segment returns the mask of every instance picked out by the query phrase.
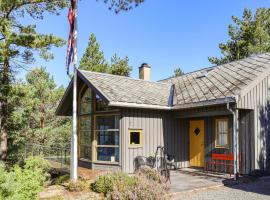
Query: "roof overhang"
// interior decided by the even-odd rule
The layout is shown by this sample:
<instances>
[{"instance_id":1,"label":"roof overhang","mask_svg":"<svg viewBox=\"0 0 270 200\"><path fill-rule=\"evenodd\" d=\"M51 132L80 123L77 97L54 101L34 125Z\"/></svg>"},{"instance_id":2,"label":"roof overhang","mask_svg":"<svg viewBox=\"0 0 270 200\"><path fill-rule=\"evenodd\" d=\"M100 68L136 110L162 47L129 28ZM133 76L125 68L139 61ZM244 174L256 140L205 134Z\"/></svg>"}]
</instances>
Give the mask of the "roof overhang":
<instances>
[{"instance_id":1,"label":"roof overhang","mask_svg":"<svg viewBox=\"0 0 270 200\"><path fill-rule=\"evenodd\" d=\"M236 101L235 97L228 97L222 98L203 101L197 102L188 103L179 105L171 105L169 104L168 106L156 105L143 104L126 102L116 102L112 101L89 80L78 70L77 89L77 91L80 91L80 88L85 84L89 87L105 101L108 105L112 107L129 108L151 109L160 110L179 110L183 109L201 107L205 106L220 105L233 102L237 102ZM72 110L73 88L73 78L72 78L56 110L56 115L63 116L71 116L72 114Z\"/></svg>"}]
</instances>

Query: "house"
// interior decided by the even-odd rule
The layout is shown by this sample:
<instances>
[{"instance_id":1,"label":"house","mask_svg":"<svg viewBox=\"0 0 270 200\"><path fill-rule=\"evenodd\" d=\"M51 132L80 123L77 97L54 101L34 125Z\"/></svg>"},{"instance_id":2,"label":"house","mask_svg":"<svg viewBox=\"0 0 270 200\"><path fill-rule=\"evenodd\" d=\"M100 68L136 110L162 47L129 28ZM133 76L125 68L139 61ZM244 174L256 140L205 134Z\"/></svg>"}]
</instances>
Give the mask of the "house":
<instances>
[{"instance_id":1,"label":"house","mask_svg":"<svg viewBox=\"0 0 270 200\"><path fill-rule=\"evenodd\" d=\"M206 162L210 160L212 153L219 153L234 154L235 170L247 175L255 170L264 170L269 169L270 131L270 105L269 101L270 73L270 52L215 67L206 68L177 77L170 78L156 82L149 81L150 77L150 67L144 63L140 68L140 79L125 77L114 75L78 70L78 138L79 166L102 170L121 170L129 173L133 172L133 161L136 156L141 155L147 156L154 155L157 146L163 145L167 153L174 156L178 167L204 167ZM72 81L71 81L57 109L57 115L66 116L72 116ZM226 170L223 165L217 167ZM211 170L215 166L210 166Z\"/></svg>"}]
</instances>

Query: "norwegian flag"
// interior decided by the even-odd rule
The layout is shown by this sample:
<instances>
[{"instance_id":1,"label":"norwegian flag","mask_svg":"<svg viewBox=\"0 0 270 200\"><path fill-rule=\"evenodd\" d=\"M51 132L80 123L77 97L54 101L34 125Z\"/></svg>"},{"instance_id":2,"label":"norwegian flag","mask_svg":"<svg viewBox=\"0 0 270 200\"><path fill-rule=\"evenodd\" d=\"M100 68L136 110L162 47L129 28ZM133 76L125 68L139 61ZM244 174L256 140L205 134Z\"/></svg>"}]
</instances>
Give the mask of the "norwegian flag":
<instances>
[{"instance_id":1,"label":"norwegian flag","mask_svg":"<svg viewBox=\"0 0 270 200\"><path fill-rule=\"evenodd\" d=\"M68 41L67 55L66 60L67 74L69 74L69 69L71 62L75 63L76 61L76 41L77 37L76 22L77 15L76 2L77 4L76 0L71 0L71 5L69 9L68 16L69 23L70 25L70 29Z\"/></svg>"}]
</instances>

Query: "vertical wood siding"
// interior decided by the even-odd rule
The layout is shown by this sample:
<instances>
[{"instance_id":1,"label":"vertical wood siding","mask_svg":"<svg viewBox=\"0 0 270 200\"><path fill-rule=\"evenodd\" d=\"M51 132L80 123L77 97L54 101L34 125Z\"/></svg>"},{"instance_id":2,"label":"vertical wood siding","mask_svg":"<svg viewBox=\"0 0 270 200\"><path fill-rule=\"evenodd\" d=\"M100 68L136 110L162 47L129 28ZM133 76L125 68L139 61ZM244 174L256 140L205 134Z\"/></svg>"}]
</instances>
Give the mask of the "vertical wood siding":
<instances>
[{"instance_id":1,"label":"vertical wood siding","mask_svg":"<svg viewBox=\"0 0 270 200\"><path fill-rule=\"evenodd\" d=\"M121 121L120 125L122 146L121 150L122 162L122 169L124 172L133 173L134 169L133 168L133 161L135 157L140 155L149 156L154 154L155 148L159 145L164 145L163 133L162 126L162 112L158 111L149 111L133 109L121 110ZM142 129L142 147L129 147L129 129Z\"/></svg>"},{"instance_id":2,"label":"vertical wood siding","mask_svg":"<svg viewBox=\"0 0 270 200\"><path fill-rule=\"evenodd\" d=\"M255 86L242 95L237 104L238 108L249 109L254 110L254 132L253 139L255 147L254 146L255 156L254 155L255 162L255 169L269 169L269 157L270 152L269 146L270 140L269 142L270 128L269 126L270 122L270 108L269 95L270 79L269 75L262 80L258 82Z\"/></svg>"},{"instance_id":3,"label":"vertical wood siding","mask_svg":"<svg viewBox=\"0 0 270 200\"><path fill-rule=\"evenodd\" d=\"M239 150L240 156L240 164L241 162L240 169L240 173L243 174L248 174L254 171L255 167L255 154L254 150L255 146L254 139L254 112L251 110L240 110L239 115L239 138L240 152Z\"/></svg>"},{"instance_id":4,"label":"vertical wood siding","mask_svg":"<svg viewBox=\"0 0 270 200\"><path fill-rule=\"evenodd\" d=\"M180 121L180 120L174 118L173 114L169 112L148 110L132 109L126 109L121 111L121 142L122 169L124 172L133 173L134 171L133 165L133 161L135 157L140 155L145 156L154 156L157 146L161 145L165 147L165 152L171 155L174 155L178 163L179 167L188 167L188 131L186 125L185 127L186 121L184 120ZM143 143L142 147L138 147L134 148L129 146L129 129L142 129L142 137Z\"/></svg>"}]
</instances>

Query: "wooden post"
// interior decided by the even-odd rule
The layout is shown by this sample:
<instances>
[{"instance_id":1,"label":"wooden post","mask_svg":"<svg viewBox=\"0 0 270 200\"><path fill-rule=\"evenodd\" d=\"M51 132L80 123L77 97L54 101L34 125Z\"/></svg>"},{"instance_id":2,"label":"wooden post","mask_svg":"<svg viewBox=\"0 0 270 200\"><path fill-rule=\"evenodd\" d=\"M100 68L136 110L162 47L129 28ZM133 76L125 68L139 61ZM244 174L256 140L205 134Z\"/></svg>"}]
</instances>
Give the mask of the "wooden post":
<instances>
[{"instance_id":1,"label":"wooden post","mask_svg":"<svg viewBox=\"0 0 270 200\"><path fill-rule=\"evenodd\" d=\"M237 106L235 106L235 110L231 109L229 103L227 103L227 108L233 115L233 146L234 162L234 180L237 180L239 173L239 126L238 111Z\"/></svg>"}]
</instances>

